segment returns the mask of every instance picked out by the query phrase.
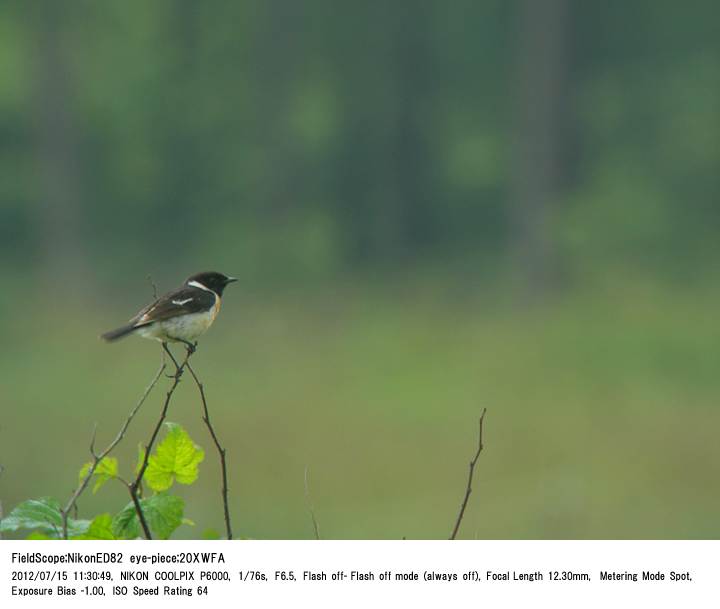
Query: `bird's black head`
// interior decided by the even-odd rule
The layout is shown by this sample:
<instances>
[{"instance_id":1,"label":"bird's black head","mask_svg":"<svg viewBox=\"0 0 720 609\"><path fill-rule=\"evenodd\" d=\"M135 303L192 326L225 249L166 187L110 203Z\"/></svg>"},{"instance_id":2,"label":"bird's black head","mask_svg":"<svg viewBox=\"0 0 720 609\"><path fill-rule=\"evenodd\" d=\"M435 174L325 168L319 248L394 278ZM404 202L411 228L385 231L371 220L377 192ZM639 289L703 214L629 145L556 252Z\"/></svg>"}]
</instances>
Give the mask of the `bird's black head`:
<instances>
[{"instance_id":1,"label":"bird's black head","mask_svg":"<svg viewBox=\"0 0 720 609\"><path fill-rule=\"evenodd\" d=\"M198 284L201 286L211 290L221 296L226 286L230 283L237 281L236 279L217 272L202 272L191 276L186 280L185 284L188 285Z\"/></svg>"}]
</instances>

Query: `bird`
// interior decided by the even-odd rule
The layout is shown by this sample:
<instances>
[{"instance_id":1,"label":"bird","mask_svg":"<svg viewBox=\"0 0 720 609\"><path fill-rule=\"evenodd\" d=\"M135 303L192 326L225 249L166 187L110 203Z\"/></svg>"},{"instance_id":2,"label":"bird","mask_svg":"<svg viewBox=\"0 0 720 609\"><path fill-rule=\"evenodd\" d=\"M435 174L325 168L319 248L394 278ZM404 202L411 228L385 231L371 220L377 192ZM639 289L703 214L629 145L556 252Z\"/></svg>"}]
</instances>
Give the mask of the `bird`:
<instances>
[{"instance_id":1,"label":"bird","mask_svg":"<svg viewBox=\"0 0 720 609\"><path fill-rule=\"evenodd\" d=\"M144 338L158 340L167 348L167 342L180 342L185 344L189 350L194 351L198 338L207 331L214 321L218 314L224 289L237 279L218 272L201 272L188 277L182 286L163 295L139 311L126 325L102 334L101 338L108 342L113 342L131 334L136 334Z\"/></svg>"}]
</instances>

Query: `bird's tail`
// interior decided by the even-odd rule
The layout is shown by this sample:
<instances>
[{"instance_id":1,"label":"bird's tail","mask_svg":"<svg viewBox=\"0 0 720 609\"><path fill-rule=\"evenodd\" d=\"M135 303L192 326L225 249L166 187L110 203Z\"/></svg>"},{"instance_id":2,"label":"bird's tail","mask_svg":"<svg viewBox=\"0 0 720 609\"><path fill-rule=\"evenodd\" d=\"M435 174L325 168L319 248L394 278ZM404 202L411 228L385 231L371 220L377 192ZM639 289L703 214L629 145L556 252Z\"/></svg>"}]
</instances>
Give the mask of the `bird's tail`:
<instances>
[{"instance_id":1,"label":"bird's tail","mask_svg":"<svg viewBox=\"0 0 720 609\"><path fill-rule=\"evenodd\" d=\"M128 335L138 328L138 326L134 324L129 324L116 329L105 333L101 335L102 339L108 342L112 342L124 337Z\"/></svg>"}]
</instances>

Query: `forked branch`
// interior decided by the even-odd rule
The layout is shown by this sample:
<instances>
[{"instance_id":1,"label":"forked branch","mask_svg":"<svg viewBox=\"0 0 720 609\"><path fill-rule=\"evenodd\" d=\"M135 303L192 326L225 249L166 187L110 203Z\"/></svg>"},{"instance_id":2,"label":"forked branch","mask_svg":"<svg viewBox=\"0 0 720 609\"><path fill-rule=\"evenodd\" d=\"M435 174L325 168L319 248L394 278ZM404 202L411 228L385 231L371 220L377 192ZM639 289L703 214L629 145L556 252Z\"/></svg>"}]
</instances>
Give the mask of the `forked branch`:
<instances>
[{"instance_id":1,"label":"forked branch","mask_svg":"<svg viewBox=\"0 0 720 609\"><path fill-rule=\"evenodd\" d=\"M477 449L472 459L469 464L469 469L467 482L464 495L455 524L449 539L453 541L456 537L463 519L469 498L472 492L472 486L475 467L483 449L483 425L486 412L484 408L479 419L478 438L478 442Z\"/></svg>"},{"instance_id":2,"label":"forked branch","mask_svg":"<svg viewBox=\"0 0 720 609\"><path fill-rule=\"evenodd\" d=\"M165 420L172 397L176 389L180 382L182 375L190 357L195 352L195 348L192 344L187 346L186 355L182 363L178 364L164 342L162 347L170 356L176 368L175 373L171 378L173 378L173 383L167 393L160 416L154 428L149 441L145 448L143 460L138 470L135 480L128 485L128 489L130 493L144 535L146 539L152 539L152 535L141 506L140 499L143 477L147 468L151 451L156 439Z\"/></svg>"},{"instance_id":3,"label":"forked branch","mask_svg":"<svg viewBox=\"0 0 720 609\"><path fill-rule=\"evenodd\" d=\"M72 510L76 508L77 502L79 498L86 489L90 481L101 461L111 453L114 449L123 439L132 421L157 383L159 379L166 367L164 358L160 367L150 383L147 387L139 400L129 414L116 436L104 450L99 453L96 452L95 445L97 429L97 424L94 428L89 449L92 457L91 465L87 473L73 493L65 506L61 511L62 519L62 535L63 539L68 539L68 517Z\"/></svg>"}]
</instances>

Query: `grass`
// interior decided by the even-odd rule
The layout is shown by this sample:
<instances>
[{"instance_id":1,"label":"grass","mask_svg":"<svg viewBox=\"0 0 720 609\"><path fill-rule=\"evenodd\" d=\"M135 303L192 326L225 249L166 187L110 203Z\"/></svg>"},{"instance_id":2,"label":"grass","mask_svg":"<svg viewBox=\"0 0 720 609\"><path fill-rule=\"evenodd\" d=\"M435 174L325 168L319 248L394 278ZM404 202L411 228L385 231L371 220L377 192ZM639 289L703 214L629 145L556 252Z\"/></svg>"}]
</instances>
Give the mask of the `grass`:
<instances>
[{"instance_id":1,"label":"grass","mask_svg":"<svg viewBox=\"0 0 720 609\"><path fill-rule=\"evenodd\" d=\"M720 345L714 292L697 287L680 291L668 287L631 284L573 294L529 310L436 283L387 287L374 284L291 295L244 298L229 294L219 321L202 342L193 363L206 385L214 423L228 451L232 510L238 535L255 538L311 538L314 530L304 501L304 468L309 467L310 492L323 538L443 538L449 535L463 493L467 464L475 446L477 417L487 407L485 450L476 469L476 485L459 537L489 538L718 538L720 445L717 441ZM3 329L13 346L0 354L2 421L0 429L0 496L6 511L23 498L50 495L67 498L85 459L93 422L98 421L100 444L111 438L158 366L159 346L135 338L110 346L97 341L97 334L126 317L126 312L101 317L55 310L7 317L18 321ZM183 527L183 536L199 536L205 526L222 531L219 471L192 383L181 384L168 419L182 423L208 453L197 486L182 490L198 530ZM139 441L145 441L160 406L160 390L146 404L117 455L128 471ZM117 509L127 501L120 486L81 499L80 512Z\"/></svg>"}]
</instances>

